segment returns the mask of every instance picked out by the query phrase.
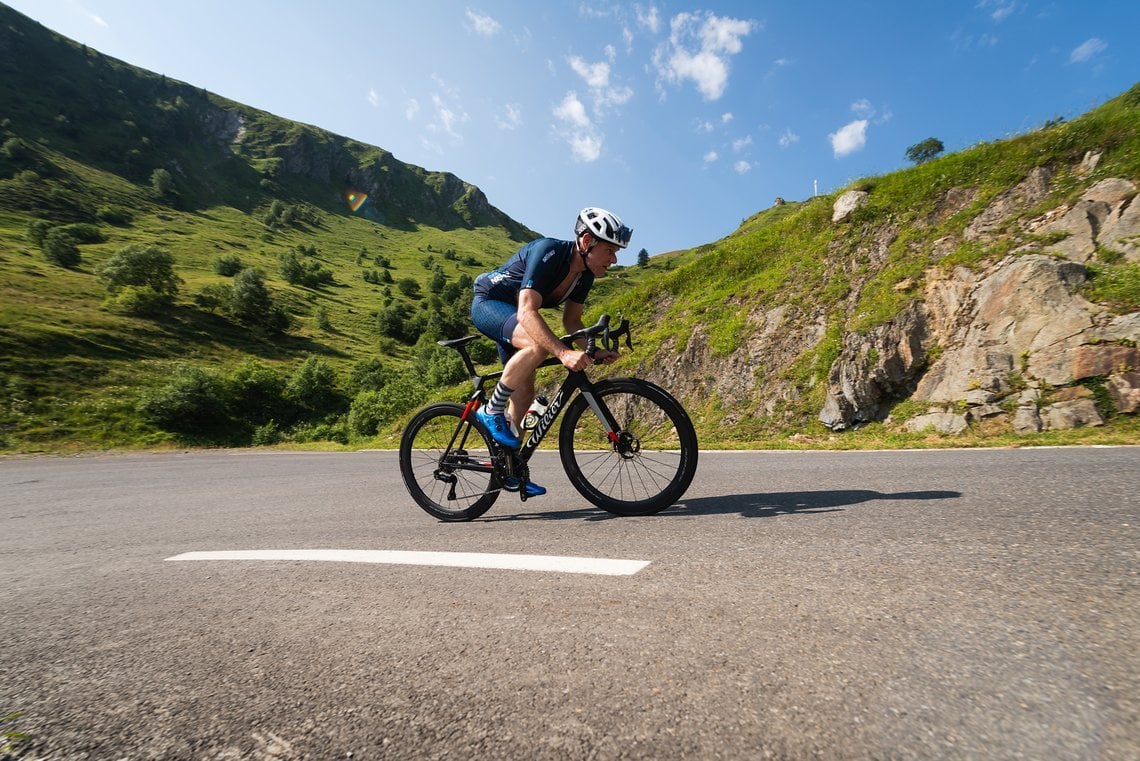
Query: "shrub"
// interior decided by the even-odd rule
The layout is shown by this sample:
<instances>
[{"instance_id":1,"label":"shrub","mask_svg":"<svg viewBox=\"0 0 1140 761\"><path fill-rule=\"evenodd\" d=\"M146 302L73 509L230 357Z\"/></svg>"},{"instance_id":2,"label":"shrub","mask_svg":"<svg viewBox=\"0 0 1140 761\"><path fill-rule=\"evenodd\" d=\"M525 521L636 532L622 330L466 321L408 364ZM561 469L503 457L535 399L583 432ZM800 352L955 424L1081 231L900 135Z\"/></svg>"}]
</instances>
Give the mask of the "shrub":
<instances>
[{"instance_id":1,"label":"shrub","mask_svg":"<svg viewBox=\"0 0 1140 761\"><path fill-rule=\"evenodd\" d=\"M281 332L289 327L289 316L275 304L269 290L265 284L264 275L256 268L245 268L235 276L230 292L228 311L231 317L240 324Z\"/></svg>"},{"instance_id":2,"label":"shrub","mask_svg":"<svg viewBox=\"0 0 1140 761\"><path fill-rule=\"evenodd\" d=\"M122 288L110 294L103 305L110 311L133 316L158 316L167 312L173 302L170 294L160 293L149 286L135 286L131 285Z\"/></svg>"},{"instance_id":3,"label":"shrub","mask_svg":"<svg viewBox=\"0 0 1140 761\"><path fill-rule=\"evenodd\" d=\"M341 421L312 424L306 424L295 427L287 437L294 442L303 443L318 441L330 441L342 444L347 444L349 439L345 424Z\"/></svg>"},{"instance_id":4,"label":"shrub","mask_svg":"<svg viewBox=\"0 0 1140 761\"><path fill-rule=\"evenodd\" d=\"M320 306L316 310L314 317L316 325L318 329L327 332L333 331L333 326L328 311L324 306Z\"/></svg>"},{"instance_id":5,"label":"shrub","mask_svg":"<svg viewBox=\"0 0 1140 761\"><path fill-rule=\"evenodd\" d=\"M255 428L251 437L251 444L254 446L265 446L280 443L284 437L278 425L275 421L271 420Z\"/></svg>"},{"instance_id":6,"label":"shrub","mask_svg":"<svg viewBox=\"0 0 1140 761\"><path fill-rule=\"evenodd\" d=\"M315 357L309 357L297 370L289 380L285 388L285 397L306 413L319 416L338 411L344 402L338 388L335 373L331 366Z\"/></svg>"},{"instance_id":7,"label":"shrub","mask_svg":"<svg viewBox=\"0 0 1140 761\"><path fill-rule=\"evenodd\" d=\"M421 405L427 397L427 392L416 373L406 373L396 376L379 391L363 391L355 396L349 411L348 424L351 431L362 436L374 436L382 426L389 424L400 416Z\"/></svg>"},{"instance_id":8,"label":"shrub","mask_svg":"<svg viewBox=\"0 0 1140 761\"><path fill-rule=\"evenodd\" d=\"M84 223L74 223L58 228L72 237L77 243L86 244L106 242L106 237L96 224Z\"/></svg>"},{"instance_id":9,"label":"shrub","mask_svg":"<svg viewBox=\"0 0 1140 761\"><path fill-rule=\"evenodd\" d=\"M182 365L175 369L168 383L144 397L138 408L143 417L164 430L190 434L204 434L218 430L227 423L224 382L217 375L197 367Z\"/></svg>"},{"instance_id":10,"label":"shrub","mask_svg":"<svg viewBox=\"0 0 1140 761\"><path fill-rule=\"evenodd\" d=\"M389 374L378 357L358 361L353 367L348 387L349 393L354 396L362 391L370 390L375 391L380 390L386 383Z\"/></svg>"},{"instance_id":11,"label":"shrub","mask_svg":"<svg viewBox=\"0 0 1140 761\"><path fill-rule=\"evenodd\" d=\"M285 399L286 380L282 375L272 368L254 360L248 360L237 367L227 379L228 397L235 414L256 427L276 420L289 420L292 416L291 404Z\"/></svg>"},{"instance_id":12,"label":"shrub","mask_svg":"<svg viewBox=\"0 0 1140 761\"><path fill-rule=\"evenodd\" d=\"M280 270L284 279L291 284L315 288L323 284L330 284L334 282L333 272L316 262L303 260L290 250L280 256Z\"/></svg>"},{"instance_id":13,"label":"shrub","mask_svg":"<svg viewBox=\"0 0 1140 761\"><path fill-rule=\"evenodd\" d=\"M96 217L102 221L112 225L123 227L128 226L133 222L133 215L131 211L123 207L112 205L100 207L96 212Z\"/></svg>"},{"instance_id":14,"label":"shrub","mask_svg":"<svg viewBox=\"0 0 1140 761\"><path fill-rule=\"evenodd\" d=\"M209 311L226 310L232 299L232 289L228 284L217 283L204 286L198 293L194 294L193 299L196 306Z\"/></svg>"},{"instance_id":15,"label":"shrub","mask_svg":"<svg viewBox=\"0 0 1140 761\"><path fill-rule=\"evenodd\" d=\"M44 256L51 263L67 268L77 267L81 261L81 254L74 238L58 228L53 228L47 232L41 245Z\"/></svg>"},{"instance_id":16,"label":"shrub","mask_svg":"<svg viewBox=\"0 0 1140 761\"><path fill-rule=\"evenodd\" d=\"M26 238L33 244L37 246L42 246L47 233L52 229L52 223L46 220L38 219L33 219L28 224L26 230Z\"/></svg>"},{"instance_id":17,"label":"shrub","mask_svg":"<svg viewBox=\"0 0 1140 761\"><path fill-rule=\"evenodd\" d=\"M177 294L181 280L175 275L173 267L174 258L168 251L156 245L132 244L121 249L99 268L98 275L112 294L127 286L149 287L157 293L165 295L171 300Z\"/></svg>"},{"instance_id":18,"label":"shrub","mask_svg":"<svg viewBox=\"0 0 1140 761\"><path fill-rule=\"evenodd\" d=\"M156 198L163 199L173 195L175 187L173 175L167 170L163 168L153 170L150 180L152 190Z\"/></svg>"},{"instance_id":19,"label":"shrub","mask_svg":"<svg viewBox=\"0 0 1140 761\"><path fill-rule=\"evenodd\" d=\"M227 254L218 257L213 261L212 266L214 272L219 275L227 277L232 277L238 274L242 270L243 266L241 259L237 255L231 254Z\"/></svg>"},{"instance_id":20,"label":"shrub","mask_svg":"<svg viewBox=\"0 0 1140 761\"><path fill-rule=\"evenodd\" d=\"M418 282L414 279L410 277L406 277L401 279L397 282L397 286L404 295L414 299L419 296L421 288Z\"/></svg>"}]
</instances>

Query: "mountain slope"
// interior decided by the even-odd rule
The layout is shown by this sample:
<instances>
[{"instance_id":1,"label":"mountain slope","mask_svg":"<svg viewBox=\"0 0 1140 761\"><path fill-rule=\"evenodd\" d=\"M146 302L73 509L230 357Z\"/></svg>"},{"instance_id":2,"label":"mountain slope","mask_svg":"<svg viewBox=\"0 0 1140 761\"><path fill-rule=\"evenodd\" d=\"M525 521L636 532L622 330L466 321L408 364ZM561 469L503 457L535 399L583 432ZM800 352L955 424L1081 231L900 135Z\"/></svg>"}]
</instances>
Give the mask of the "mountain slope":
<instances>
[{"instance_id":1,"label":"mountain slope","mask_svg":"<svg viewBox=\"0 0 1140 761\"><path fill-rule=\"evenodd\" d=\"M981 145L904 171L857 182L846 192L769 210L721 241L678 255L676 269L609 302L642 326L641 372L686 396L705 436L724 443L827 441L836 446L855 444L859 436L837 439L831 431L867 427L868 435L899 442L923 441L925 427L962 431L963 441L1045 429L1044 438L1116 434L1058 433L1075 425L1101 425L1136 441L1135 408L1140 396L1136 343L1140 340L1140 205L1132 204L1140 182L1140 88L1136 88L1070 123L1050 126L1015 139Z\"/></svg>"},{"instance_id":2,"label":"mountain slope","mask_svg":"<svg viewBox=\"0 0 1140 761\"><path fill-rule=\"evenodd\" d=\"M412 347L418 337L466 332L469 281L537 235L492 206L480 189L448 173L432 172L397 161L389 152L307 125L294 123L146 71L80 46L0 4L0 402L0 446L123 446L178 438L137 417L139 398L187 363L223 374L251 360L287 377L312 356L334 369L340 391L334 414L342 415L353 390L348 377L358 363L381 363L392 376L424 360ZM116 253L129 246L158 246L171 255L180 287L173 304L157 313L140 313L136 290L114 293L98 273ZM260 270L275 308L292 322L286 331L236 321L225 306L237 278L223 266ZM43 238L49 234L71 241L76 260L63 267L49 260ZM239 437L222 440L241 444L249 428L238 423Z\"/></svg>"}]
</instances>

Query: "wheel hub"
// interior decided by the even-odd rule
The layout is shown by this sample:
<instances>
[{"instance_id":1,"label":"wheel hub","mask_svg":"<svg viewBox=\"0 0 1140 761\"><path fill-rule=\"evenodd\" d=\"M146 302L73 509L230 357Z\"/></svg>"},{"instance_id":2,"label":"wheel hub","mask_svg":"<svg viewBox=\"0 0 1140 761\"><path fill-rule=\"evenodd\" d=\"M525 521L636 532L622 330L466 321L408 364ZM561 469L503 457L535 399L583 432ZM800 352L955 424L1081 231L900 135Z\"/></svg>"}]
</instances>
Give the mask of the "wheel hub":
<instances>
[{"instance_id":1,"label":"wheel hub","mask_svg":"<svg viewBox=\"0 0 1140 761\"><path fill-rule=\"evenodd\" d=\"M628 431L623 431L618 435L618 440L615 446L615 451L625 459L633 459L640 451L641 447L640 440Z\"/></svg>"}]
</instances>

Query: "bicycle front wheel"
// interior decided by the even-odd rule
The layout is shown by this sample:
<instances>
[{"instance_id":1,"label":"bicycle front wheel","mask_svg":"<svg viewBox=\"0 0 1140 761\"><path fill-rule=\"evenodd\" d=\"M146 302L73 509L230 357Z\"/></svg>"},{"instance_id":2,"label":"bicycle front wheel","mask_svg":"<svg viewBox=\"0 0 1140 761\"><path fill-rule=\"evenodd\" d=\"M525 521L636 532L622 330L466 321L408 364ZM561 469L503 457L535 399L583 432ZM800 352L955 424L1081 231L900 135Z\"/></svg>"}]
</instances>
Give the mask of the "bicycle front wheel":
<instances>
[{"instance_id":1,"label":"bicycle front wheel","mask_svg":"<svg viewBox=\"0 0 1140 761\"><path fill-rule=\"evenodd\" d=\"M401 440L399 462L405 485L416 503L428 513L443 521L469 521L482 515L493 505L499 494L500 485L493 471L490 441L482 431L470 423L461 421L464 406L452 403L439 403L431 405L417 413L405 430Z\"/></svg>"},{"instance_id":2,"label":"bicycle front wheel","mask_svg":"<svg viewBox=\"0 0 1140 761\"><path fill-rule=\"evenodd\" d=\"M638 379L617 379L598 383L592 389L598 409L593 409L586 394L580 394L569 407L560 429L559 442L562 463L572 484L591 503L609 512L620 515L650 515L665 509L681 498L693 479L697 468L698 443L691 421L681 405L667 392L654 384Z\"/></svg>"}]
</instances>

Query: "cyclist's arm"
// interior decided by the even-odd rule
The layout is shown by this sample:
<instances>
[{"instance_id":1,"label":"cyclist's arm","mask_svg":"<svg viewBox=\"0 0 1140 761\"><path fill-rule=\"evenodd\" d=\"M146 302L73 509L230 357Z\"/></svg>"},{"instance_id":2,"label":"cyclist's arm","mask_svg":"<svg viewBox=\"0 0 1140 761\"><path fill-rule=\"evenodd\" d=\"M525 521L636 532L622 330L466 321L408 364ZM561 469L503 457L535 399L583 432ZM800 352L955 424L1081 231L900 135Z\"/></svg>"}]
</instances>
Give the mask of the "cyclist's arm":
<instances>
[{"instance_id":1,"label":"cyclist's arm","mask_svg":"<svg viewBox=\"0 0 1140 761\"><path fill-rule=\"evenodd\" d=\"M546 324L539 313L542 303L542 296L534 289L525 288L519 292L517 316L519 324L525 329L530 339L536 344L557 358L570 370L582 370L590 363L589 357L584 352L571 349L561 342ZM579 310L578 319L580 323L581 315Z\"/></svg>"}]
</instances>

